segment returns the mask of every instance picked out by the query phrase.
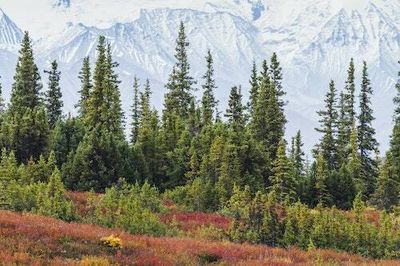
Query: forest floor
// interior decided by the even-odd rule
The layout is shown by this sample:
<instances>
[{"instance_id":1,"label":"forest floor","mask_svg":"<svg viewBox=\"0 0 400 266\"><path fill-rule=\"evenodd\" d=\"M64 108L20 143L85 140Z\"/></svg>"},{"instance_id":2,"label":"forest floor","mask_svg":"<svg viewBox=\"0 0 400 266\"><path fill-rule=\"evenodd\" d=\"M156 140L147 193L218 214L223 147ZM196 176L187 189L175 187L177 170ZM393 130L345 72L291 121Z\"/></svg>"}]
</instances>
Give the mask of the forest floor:
<instances>
[{"instance_id":1,"label":"forest floor","mask_svg":"<svg viewBox=\"0 0 400 266\"><path fill-rule=\"evenodd\" d=\"M296 249L281 249L258 245L242 244L234 244L224 239L223 235L229 227L230 219L216 214L178 212L171 207L170 211L162 216L161 220L168 224L174 223L184 234L179 237L153 237L132 235L117 229L110 229L88 224L68 223L56 219L30 214L0 211L0 265L149 265L275 265L400 265L400 262L381 260L377 261L364 258L359 256L327 250L314 250L307 252ZM69 194L77 206L81 206L80 212L84 213L85 194ZM121 240L121 247L117 248L107 246L101 238L113 236ZM210 227L214 228L209 233L206 229Z\"/></svg>"}]
</instances>

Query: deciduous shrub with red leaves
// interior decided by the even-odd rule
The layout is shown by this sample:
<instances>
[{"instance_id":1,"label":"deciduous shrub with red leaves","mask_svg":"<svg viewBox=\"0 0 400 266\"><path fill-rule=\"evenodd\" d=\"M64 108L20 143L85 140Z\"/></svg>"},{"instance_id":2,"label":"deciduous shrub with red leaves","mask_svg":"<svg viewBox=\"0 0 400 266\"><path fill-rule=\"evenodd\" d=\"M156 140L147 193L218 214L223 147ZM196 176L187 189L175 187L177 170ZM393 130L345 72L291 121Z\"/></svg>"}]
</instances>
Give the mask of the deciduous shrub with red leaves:
<instances>
[{"instance_id":1,"label":"deciduous shrub with red leaves","mask_svg":"<svg viewBox=\"0 0 400 266\"><path fill-rule=\"evenodd\" d=\"M306 252L295 249L281 249L264 246L213 241L199 240L184 238L169 238L163 237L159 238L144 236L135 236L119 230L103 228L98 226L63 222L55 219L29 214L21 214L4 211L0 211L0 260L3 265L92 265L89 263L95 261L105 265L109 264L130 265L193 265L212 260L224 265L316 265L317 261L321 265L397 265L397 261L375 261L358 256L345 254L327 250L314 250L310 252ZM124 246L118 250L114 250L102 244L100 239L111 235L120 238Z\"/></svg>"}]
</instances>

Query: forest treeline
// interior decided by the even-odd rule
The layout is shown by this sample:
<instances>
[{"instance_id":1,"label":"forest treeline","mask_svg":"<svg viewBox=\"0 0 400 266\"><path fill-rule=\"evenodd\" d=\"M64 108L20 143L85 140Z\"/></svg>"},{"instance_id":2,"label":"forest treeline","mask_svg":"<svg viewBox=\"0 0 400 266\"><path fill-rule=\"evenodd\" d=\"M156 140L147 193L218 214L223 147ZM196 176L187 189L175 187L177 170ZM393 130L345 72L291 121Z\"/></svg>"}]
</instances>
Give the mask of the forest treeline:
<instances>
[{"instance_id":1,"label":"forest treeline","mask_svg":"<svg viewBox=\"0 0 400 266\"><path fill-rule=\"evenodd\" d=\"M61 74L55 60L46 72L48 89L43 93L40 73L34 59L31 40L28 33L24 35L15 72L10 104L0 101L0 144L2 151L0 166L0 208L18 211L28 211L56 217L69 221L77 219L72 203L65 195L65 190L103 192L102 198L93 197L91 221L106 226L123 228L133 233L164 235L170 231L160 223L156 214L162 211L159 193L187 211L221 212L232 217L234 221L229 232L231 241L245 241L285 247L295 245L304 248L333 248L375 257L396 257L399 251L398 218L400 167L400 73L396 88L395 107L390 148L384 157L380 156L373 126L374 115L371 105L372 89L366 62L362 67L361 84L356 84L355 65L351 58L344 88L337 91L337 84L330 80L325 100L325 108L317 113L320 118L318 130L321 136L313 151L314 161L306 160L300 130L289 142L285 141L285 89L283 85L282 67L275 53L259 66L253 63L249 85L250 95L248 102L244 101L240 85L230 90L227 110L220 112L214 93L217 88L214 72L214 61L210 51L205 55L203 79L197 81L191 76L187 49L189 45L182 22L176 43L175 62L167 83L164 105L161 111L151 106L151 83L147 80L142 85L136 77L132 87L133 99L131 110L127 115L122 111L116 62L112 58L111 46L104 37L99 37L96 58L84 58L79 77L81 83L76 116L64 115L60 84ZM380 211L380 225L369 222L365 216L369 205ZM129 114L131 122L129 138L125 136L125 119ZM197 86L202 89L202 96L199 100L193 95ZM358 85L361 93L356 95ZM93 70L91 60L95 60Z\"/></svg>"}]
</instances>

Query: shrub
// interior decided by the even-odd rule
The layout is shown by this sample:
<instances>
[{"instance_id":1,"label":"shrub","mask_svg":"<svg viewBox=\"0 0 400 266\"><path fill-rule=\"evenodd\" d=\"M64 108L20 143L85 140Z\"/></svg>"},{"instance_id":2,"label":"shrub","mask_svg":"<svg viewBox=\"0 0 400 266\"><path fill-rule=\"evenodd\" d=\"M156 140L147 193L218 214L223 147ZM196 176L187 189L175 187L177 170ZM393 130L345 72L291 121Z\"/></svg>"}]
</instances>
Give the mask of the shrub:
<instances>
[{"instance_id":1,"label":"shrub","mask_svg":"<svg viewBox=\"0 0 400 266\"><path fill-rule=\"evenodd\" d=\"M66 198L64 186L61 180L61 174L59 170L55 168L45 189L40 191L38 195L37 202L38 208L37 213L40 214L69 221L74 219L73 205L71 201Z\"/></svg>"},{"instance_id":2,"label":"shrub","mask_svg":"<svg viewBox=\"0 0 400 266\"><path fill-rule=\"evenodd\" d=\"M204 211L202 212L214 211L217 209L218 205L215 188L211 184L210 182L204 182L201 178L196 178L184 186L179 186L171 190L165 192L164 195L166 198L171 200L178 205L180 209L187 211Z\"/></svg>"},{"instance_id":3,"label":"shrub","mask_svg":"<svg viewBox=\"0 0 400 266\"><path fill-rule=\"evenodd\" d=\"M107 259L103 258L96 257L92 256L88 257L84 257L79 263L79 266L109 266L110 264Z\"/></svg>"},{"instance_id":4,"label":"shrub","mask_svg":"<svg viewBox=\"0 0 400 266\"><path fill-rule=\"evenodd\" d=\"M227 235L223 229L215 227L216 226L211 225L209 226L202 226L195 231L194 233L194 237L197 238L210 240L217 241L227 240Z\"/></svg>"},{"instance_id":5,"label":"shrub","mask_svg":"<svg viewBox=\"0 0 400 266\"><path fill-rule=\"evenodd\" d=\"M318 205L316 209L311 209L305 205L298 203L291 206L277 206L271 194L266 197L259 193L251 200L244 191L235 188L233 195L228 204L226 212L234 218L229 234L231 240L238 242L262 243L272 246L278 245L284 247L297 246L304 249L334 249L357 254L367 257L380 258L397 258L400 244L400 230L397 216L393 214L379 213L374 213L381 217L379 221L370 218L370 212L359 194L354 201L352 212L344 212L334 208L324 208Z\"/></svg>"},{"instance_id":6,"label":"shrub","mask_svg":"<svg viewBox=\"0 0 400 266\"><path fill-rule=\"evenodd\" d=\"M92 202L91 204L96 206L93 214L95 223L105 226L120 228L134 234L141 234L159 236L166 234L166 228L164 224L160 222L159 217L154 213L161 212L163 209L158 192L155 188L150 187L147 183L142 186L138 185L128 185L122 179L118 185L107 189L105 194L99 198L97 204Z\"/></svg>"},{"instance_id":7,"label":"shrub","mask_svg":"<svg viewBox=\"0 0 400 266\"><path fill-rule=\"evenodd\" d=\"M198 260L200 265L206 265L213 264L218 262L223 258L219 255L215 254L204 251L198 254L197 255Z\"/></svg>"},{"instance_id":8,"label":"shrub","mask_svg":"<svg viewBox=\"0 0 400 266\"><path fill-rule=\"evenodd\" d=\"M100 241L101 239L102 244L104 244L104 245L114 249L121 249L122 247L122 240L120 238L113 236L115 235L109 235L111 236L101 238Z\"/></svg>"}]
</instances>

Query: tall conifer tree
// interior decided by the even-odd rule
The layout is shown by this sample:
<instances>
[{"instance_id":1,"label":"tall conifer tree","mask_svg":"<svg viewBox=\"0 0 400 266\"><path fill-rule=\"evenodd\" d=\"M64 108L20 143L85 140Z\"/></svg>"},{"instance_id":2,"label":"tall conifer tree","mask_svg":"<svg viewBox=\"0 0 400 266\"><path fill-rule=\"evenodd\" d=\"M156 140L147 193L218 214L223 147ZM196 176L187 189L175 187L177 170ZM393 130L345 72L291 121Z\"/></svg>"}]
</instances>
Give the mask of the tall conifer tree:
<instances>
[{"instance_id":1,"label":"tall conifer tree","mask_svg":"<svg viewBox=\"0 0 400 266\"><path fill-rule=\"evenodd\" d=\"M349 155L351 151L350 148L352 148L348 145L351 135L352 127L355 122L356 118L355 105L355 87L356 89L355 80L355 70L354 61L355 60L351 59L347 73L348 74L344 91L340 94L339 114L338 135L338 159L340 164L344 164L346 159Z\"/></svg>"},{"instance_id":2,"label":"tall conifer tree","mask_svg":"<svg viewBox=\"0 0 400 266\"><path fill-rule=\"evenodd\" d=\"M317 196L317 200L318 204L322 204L324 206L329 206L331 203L332 199L328 189L328 185L329 171L327 163L322 152L320 152L317 157L316 161L315 172L315 188Z\"/></svg>"},{"instance_id":3,"label":"tall conifer tree","mask_svg":"<svg viewBox=\"0 0 400 266\"><path fill-rule=\"evenodd\" d=\"M217 88L215 82L214 75L213 58L211 54L210 50L209 50L206 57L207 67L207 71L203 77L204 81L203 89L202 106L202 125L204 126L211 125L214 119L213 118L214 111L216 107L217 103L214 94L215 89Z\"/></svg>"},{"instance_id":4,"label":"tall conifer tree","mask_svg":"<svg viewBox=\"0 0 400 266\"><path fill-rule=\"evenodd\" d=\"M176 110L179 115L184 118L187 118L191 100L192 100L192 85L195 83L193 79L190 75L190 65L188 61L187 51L188 43L185 31L185 27L183 22L181 22L179 28L178 37L176 41L175 55L176 63L170 76L170 81L167 86L169 97L173 99L174 103L172 107Z\"/></svg>"},{"instance_id":5,"label":"tall conifer tree","mask_svg":"<svg viewBox=\"0 0 400 266\"><path fill-rule=\"evenodd\" d=\"M276 194L278 201L283 202L294 202L296 199L296 193L297 183L294 177L294 175L290 161L286 155L286 142L282 139L279 143L278 147L277 158L274 163L273 173L272 180L272 189Z\"/></svg>"},{"instance_id":6,"label":"tall conifer tree","mask_svg":"<svg viewBox=\"0 0 400 266\"><path fill-rule=\"evenodd\" d=\"M231 90L229 98L228 107L226 111L225 118L226 116L228 120L228 124L232 134L233 134L239 138L239 134L242 134L244 130L245 126L245 120L244 113L245 107L243 106L242 99L241 89L235 86ZM235 143L240 143L241 139L235 139Z\"/></svg>"},{"instance_id":7,"label":"tall conifer tree","mask_svg":"<svg viewBox=\"0 0 400 266\"><path fill-rule=\"evenodd\" d=\"M360 97L360 110L358 118L358 140L361 159L362 167L362 177L364 185L364 191L362 191L364 196L369 196L373 191L376 183L377 173L377 162L375 158L375 154L377 151L378 142L375 138L375 130L372 126L372 122L374 121L373 111L371 107L371 96L373 92L368 74L367 62L364 62Z\"/></svg>"},{"instance_id":8,"label":"tall conifer tree","mask_svg":"<svg viewBox=\"0 0 400 266\"><path fill-rule=\"evenodd\" d=\"M1 132L1 141L3 146L10 150L14 150L16 158L20 162L27 162L31 157L35 160L44 152L48 143L49 128L46 114L41 95L42 86L38 69L35 63L32 48L32 44L28 32L25 32L19 53L11 96L11 103L3 122Z\"/></svg>"},{"instance_id":9,"label":"tall conifer tree","mask_svg":"<svg viewBox=\"0 0 400 266\"><path fill-rule=\"evenodd\" d=\"M354 122L350 139L350 143L351 151L347 159L347 165L348 171L352 177L353 181L356 185L357 190L360 191L363 182L361 179L361 175L362 167L360 155L359 151L358 138L358 134L356 126Z\"/></svg>"},{"instance_id":10,"label":"tall conifer tree","mask_svg":"<svg viewBox=\"0 0 400 266\"><path fill-rule=\"evenodd\" d=\"M305 160L304 158L305 154L303 150L303 148L304 144L303 144L301 135L301 131L299 130L294 138L293 153L293 164L295 172L295 174L294 172L296 178L300 178L305 174L304 163L305 165Z\"/></svg>"},{"instance_id":11,"label":"tall conifer tree","mask_svg":"<svg viewBox=\"0 0 400 266\"><path fill-rule=\"evenodd\" d=\"M390 145L390 151L391 160L390 164L392 165L393 171L393 178L397 180L397 182L400 182L400 70L398 74L398 79L396 84L395 86L397 94L396 95L394 99L395 109L393 119L394 125L391 138Z\"/></svg>"},{"instance_id":12,"label":"tall conifer tree","mask_svg":"<svg viewBox=\"0 0 400 266\"><path fill-rule=\"evenodd\" d=\"M57 121L61 120L62 116L62 109L63 105L62 98L62 94L60 86L60 77L61 73L58 69L58 64L56 60L51 63L51 70L44 72L49 75L48 80L49 78L48 85L48 89L46 93L46 104L47 114L49 121L49 126L53 129Z\"/></svg>"},{"instance_id":13,"label":"tall conifer tree","mask_svg":"<svg viewBox=\"0 0 400 266\"><path fill-rule=\"evenodd\" d=\"M394 99L395 108L393 118L394 127L393 128L390 143L390 148L386 155L385 161L381 167L377 185L372 200L375 205L383 209L390 210L393 206L398 205L400 200L399 196L400 190L400 70L398 73L398 79L395 86L397 94Z\"/></svg>"},{"instance_id":14,"label":"tall conifer tree","mask_svg":"<svg viewBox=\"0 0 400 266\"><path fill-rule=\"evenodd\" d=\"M135 76L133 86L133 103L131 109L132 114L131 131L131 143L135 144L137 142L141 118L140 102L139 97L139 82L137 78Z\"/></svg>"},{"instance_id":15,"label":"tall conifer tree","mask_svg":"<svg viewBox=\"0 0 400 266\"><path fill-rule=\"evenodd\" d=\"M284 111L285 101L281 98L286 94L284 90L283 89L282 81L283 79L282 68L279 61L276 53L274 52L271 58L271 61L269 69L269 73L271 81L275 86L276 94L277 99L278 97L278 104L282 112Z\"/></svg>"},{"instance_id":16,"label":"tall conifer tree","mask_svg":"<svg viewBox=\"0 0 400 266\"><path fill-rule=\"evenodd\" d=\"M253 62L253 66L251 75L249 83L250 83L250 93L248 107L250 115L254 115L253 114L257 101L257 99L259 91L259 79L257 70L257 66L255 62Z\"/></svg>"},{"instance_id":17,"label":"tall conifer tree","mask_svg":"<svg viewBox=\"0 0 400 266\"><path fill-rule=\"evenodd\" d=\"M338 115L336 109L336 90L335 86L334 81L331 81L329 85L329 90L326 95L325 102L325 110L319 111L318 114L320 117L320 128L315 129L319 132L322 133L322 137L317 147L318 153L322 154L329 170L334 170L338 168L337 161L337 150L336 139L337 127L336 129Z\"/></svg>"},{"instance_id":18,"label":"tall conifer tree","mask_svg":"<svg viewBox=\"0 0 400 266\"><path fill-rule=\"evenodd\" d=\"M78 77L80 79L81 83L81 87L79 91L80 97L79 101L77 105L78 111L81 118L82 118L86 115L87 107L88 102L93 85L92 86L91 74L90 61L89 57L85 57L83 60L83 65Z\"/></svg>"},{"instance_id":19,"label":"tall conifer tree","mask_svg":"<svg viewBox=\"0 0 400 266\"><path fill-rule=\"evenodd\" d=\"M356 117L355 106L355 87L356 89L355 80L355 69L353 57L350 62L349 68L348 71L348 76L346 82L344 97L344 102L346 117L346 123L347 133L349 137L350 135L352 126L355 121Z\"/></svg>"},{"instance_id":20,"label":"tall conifer tree","mask_svg":"<svg viewBox=\"0 0 400 266\"><path fill-rule=\"evenodd\" d=\"M14 83L12 87L11 100L10 110L12 113L19 112L24 112L23 107L32 109L42 104L42 100L40 96L42 85L40 76L37 65L35 64L34 59L32 47L32 43L30 38L28 32L25 32L22 42L21 48L19 52L19 56L16 68L14 79Z\"/></svg>"},{"instance_id":21,"label":"tall conifer tree","mask_svg":"<svg viewBox=\"0 0 400 266\"><path fill-rule=\"evenodd\" d=\"M123 117L120 99L120 94L118 86L118 77L113 70L117 65L112 60L110 46L106 43L105 38L101 36L98 43L97 50L97 59L94 74L94 84L88 100L85 118L85 135L78 147L75 154L71 154L63 168L64 178L69 188L73 189L84 190L92 189L103 192L104 188L116 182L122 176L130 177L134 174L129 171L130 158L128 152L127 145L124 138L122 121Z\"/></svg>"}]
</instances>

